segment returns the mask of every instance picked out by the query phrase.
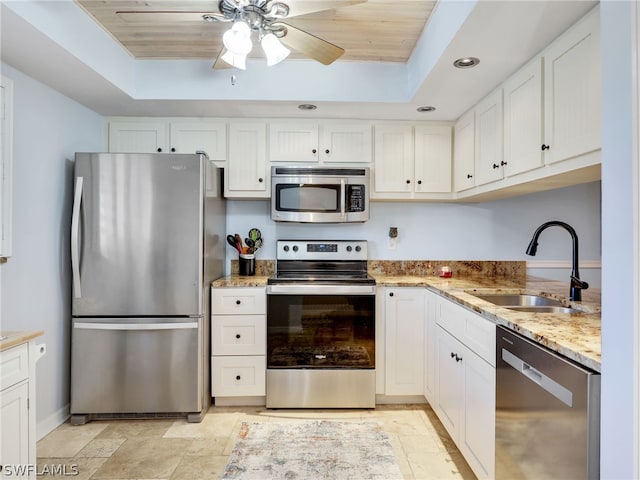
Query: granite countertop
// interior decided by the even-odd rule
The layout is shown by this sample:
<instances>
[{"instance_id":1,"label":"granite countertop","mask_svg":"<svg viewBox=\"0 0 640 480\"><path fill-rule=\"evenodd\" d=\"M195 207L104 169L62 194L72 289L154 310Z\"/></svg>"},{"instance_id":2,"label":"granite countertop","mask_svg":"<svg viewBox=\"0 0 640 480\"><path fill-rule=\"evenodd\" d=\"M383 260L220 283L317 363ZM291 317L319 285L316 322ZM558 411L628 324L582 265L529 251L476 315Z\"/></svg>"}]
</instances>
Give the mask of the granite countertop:
<instances>
[{"instance_id":1,"label":"granite countertop","mask_svg":"<svg viewBox=\"0 0 640 480\"><path fill-rule=\"evenodd\" d=\"M27 342L44 334L44 331L0 331L0 351L4 350L17 345Z\"/></svg>"},{"instance_id":2,"label":"granite countertop","mask_svg":"<svg viewBox=\"0 0 640 480\"><path fill-rule=\"evenodd\" d=\"M598 289L583 290L583 302L568 302L569 282L552 281L536 277L524 276L517 277L476 275L456 277L445 279L432 275L423 275L385 274L370 272L376 280L377 286L398 287L426 287L476 312L497 324L502 325L555 351L597 372L601 372L601 336L600 293ZM580 309L581 313L571 314L536 313L512 311L473 296L472 292L483 293L519 293L540 294L561 300L568 306ZM216 280L211 285L215 287L265 287L269 276L240 276L236 274Z\"/></svg>"}]
</instances>

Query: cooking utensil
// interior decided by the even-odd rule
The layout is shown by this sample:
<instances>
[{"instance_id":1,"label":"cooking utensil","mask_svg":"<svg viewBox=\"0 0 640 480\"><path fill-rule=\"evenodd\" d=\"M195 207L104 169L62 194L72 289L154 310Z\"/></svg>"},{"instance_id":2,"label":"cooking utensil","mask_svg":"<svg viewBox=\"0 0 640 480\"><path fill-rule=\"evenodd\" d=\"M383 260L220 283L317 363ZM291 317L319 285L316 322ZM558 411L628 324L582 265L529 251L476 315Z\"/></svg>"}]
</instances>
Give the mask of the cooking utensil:
<instances>
[{"instance_id":1,"label":"cooking utensil","mask_svg":"<svg viewBox=\"0 0 640 480\"><path fill-rule=\"evenodd\" d=\"M237 253L242 253L241 248L242 247L239 247L237 243L234 235L227 235L226 238L227 243L231 246L239 252Z\"/></svg>"},{"instance_id":2,"label":"cooking utensil","mask_svg":"<svg viewBox=\"0 0 640 480\"><path fill-rule=\"evenodd\" d=\"M250 248L254 247L255 243L254 242L251 238L245 238L244 240L246 245Z\"/></svg>"},{"instance_id":3,"label":"cooking utensil","mask_svg":"<svg viewBox=\"0 0 640 480\"><path fill-rule=\"evenodd\" d=\"M261 238L261 232L260 230L256 228L253 228L249 230L248 237L255 242L259 239Z\"/></svg>"},{"instance_id":4,"label":"cooking utensil","mask_svg":"<svg viewBox=\"0 0 640 480\"><path fill-rule=\"evenodd\" d=\"M254 243L254 251L259 249L263 244L263 239L261 238L257 238Z\"/></svg>"},{"instance_id":5,"label":"cooking utensil","mask_svg":"<svg viewBox=\"0 0 640 480\"><path fill-rule=\"evenodd\" d=\"M243 247L242 239L240 235L237 232L234 237L237 247L240 253L242 253Z\"/></svg>"}]
</instances>

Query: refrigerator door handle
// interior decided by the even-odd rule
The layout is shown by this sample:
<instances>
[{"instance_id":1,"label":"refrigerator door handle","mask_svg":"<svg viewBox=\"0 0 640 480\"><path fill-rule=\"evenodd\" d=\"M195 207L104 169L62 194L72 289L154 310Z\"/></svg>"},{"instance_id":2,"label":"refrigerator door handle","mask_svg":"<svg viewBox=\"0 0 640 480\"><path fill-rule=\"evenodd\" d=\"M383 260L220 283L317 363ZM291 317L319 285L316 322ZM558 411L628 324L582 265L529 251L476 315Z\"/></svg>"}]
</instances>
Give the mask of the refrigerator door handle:
<instances>
[{"instance_id":1,"label":"refrigerator door handle","mask_svg":"<svg viewBox=\"0 0 640 480\"><path fill-rule=\"evenodd\" d=\"M73 294L75 298L81 298L82 294L81 289L79 255L80 211L83 188L83 177L77 177L76 180L71 225L71 258L72 270Z\"/></svg>"},{"instance_id":2,"label":"refrigerator door handle","mask_svg":"<svg viewBox=\"0 0 640 480\"><path fill-rule=\"evenodd\" d=\"M125 323L98 323L76 322L73 327L77 329L96 330L167 330L190 329L194 329L198 328L198 322L168 323L139 323L135 324Z\"/></svg>"}]
</instances>

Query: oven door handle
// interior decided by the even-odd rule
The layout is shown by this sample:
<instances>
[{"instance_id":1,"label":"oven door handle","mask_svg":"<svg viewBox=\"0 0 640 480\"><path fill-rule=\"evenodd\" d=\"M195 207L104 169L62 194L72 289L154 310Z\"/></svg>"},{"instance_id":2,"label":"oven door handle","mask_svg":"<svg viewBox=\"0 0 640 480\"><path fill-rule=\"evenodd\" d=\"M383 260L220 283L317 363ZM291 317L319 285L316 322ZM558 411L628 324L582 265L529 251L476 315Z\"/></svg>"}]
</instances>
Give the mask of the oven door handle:
<instances>
[{"instance_id":1,"label":"oven door handle","mask_svg":"<svg viewBox=\"0 0 640 480\"><path fill-rule=\"evenodd\" d=\"M341 178L340 182L341 186L341 208L340 216L343 221L346 217L346 191L345 182L344 178Z\"/></svg>"},{"instance_id":2,"label":"oven door handle","mask_svg":"<svg viewBox=\"0 0 640 480\"><path fill-rule=\"evenodd\" d=\"M310 283L307 285L268 285L266 294L271 295L375 295L375 285L321 285Z\"/></svg>"}]
</instances>

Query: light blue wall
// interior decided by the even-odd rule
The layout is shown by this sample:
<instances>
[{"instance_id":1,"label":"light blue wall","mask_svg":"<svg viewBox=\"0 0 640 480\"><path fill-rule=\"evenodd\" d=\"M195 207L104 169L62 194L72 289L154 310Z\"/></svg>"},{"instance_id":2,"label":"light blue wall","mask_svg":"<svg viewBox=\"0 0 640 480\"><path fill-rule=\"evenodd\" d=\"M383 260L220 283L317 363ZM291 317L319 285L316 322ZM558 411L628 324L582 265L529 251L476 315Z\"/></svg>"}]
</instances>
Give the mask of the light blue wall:
<instances>
[{"instance_id":1,"label":"light blue wall","mask_svg":"<svg viewBox=\"0 0 640 480\"><path fill-rule=\"evenodd\" d=\"M632 53L632 21L635 11L630 1L606 1L601 3L603 93L602 100L602 230L603 244L602 359L601 476L606 479L632 479L640 472L634 472L633 458L640 456L639 445L634 443L633 425L638 422L638 413L634 408L634 386L639 381L634 376L634 330L640 327L634 324L634 298L638 297L638 285L634 285L634 243L633 194L633 175L638 175L633 164L638 162L633 153L633 109L634 98L632 84L638 81L633 70L635 63Z\"/></svg>"},{"instance_id":2,"label":"light blue wall","mask_svg":"<svg viewBox=\"0 0 640 480\"><path fill-rule=\"evenodd\" d=\"M560 220L571 224L577 231L580 242L580 260L600 261L600 181L587 184L490 202L466 204L371 202L371 219L364 224L312 225L277 223L270 220L270 203L266 201L228 201L228 232L246 236L248 229L254 226L260 228L267 242L256 258L263 259L275 259L275 239L367 239L369 243L369 258L376 259L524 260L547 260L571 262L571 237L563 229L553 228L542 233L537 257L526 256L525 250L537 226L549 220ZM581 270L582 277L596 287L600 286L600 270ZM388 231L391 226L397 227L399 232L396 250L388 249ZM535 274L568 279L569 270L554 271L536 271ZM235 258L234 250L227 248L228 260Z\"/></svg>"},{"instance_id":3,"label":"light blue wall","mask_svg":"<svg viewBox=\"0 0 640 480\"><path fill-rule=\"evenodd\" d=\"M1 329L6 330L43 330L46 334L38 340L47 343L48 350L37 366L37 421L39 434L47 433L49 429L58 425L68 412L69 393L70 320L69 220L72 185L72 159L76 151L99 151L105 148L103 135L104 125L103 117L3 63L2 75L13 80L14 90L13 227L13 255L6 264L0 265L0 295Z\"/></svg>"}]
</instances>

